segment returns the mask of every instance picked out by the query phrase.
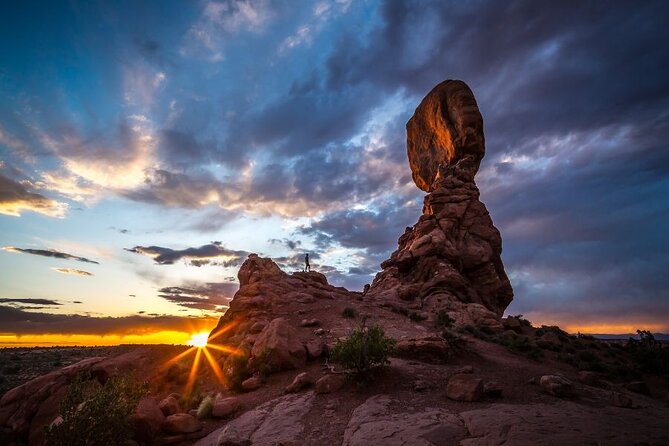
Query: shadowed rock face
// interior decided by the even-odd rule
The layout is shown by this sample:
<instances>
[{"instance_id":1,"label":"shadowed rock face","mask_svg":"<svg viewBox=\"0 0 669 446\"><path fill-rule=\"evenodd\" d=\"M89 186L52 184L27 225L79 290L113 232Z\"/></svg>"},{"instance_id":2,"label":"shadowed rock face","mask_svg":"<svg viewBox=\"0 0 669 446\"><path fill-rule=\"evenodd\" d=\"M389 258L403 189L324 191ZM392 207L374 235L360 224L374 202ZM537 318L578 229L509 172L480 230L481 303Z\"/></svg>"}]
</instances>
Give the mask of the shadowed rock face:
<instances>
[{"instance_id":1,"label":"shadowed rock face","mask_svg":"<svg viewBox=\"0 0 669 446\"><path fill-rule=\"evenodd\" d=\"M485 151L482 119L472 92L464 82L447 80L438 85L424 98L407 125L407 150L413 178L417 186L430 193L424 199L423 214L412 228L407 228L399 240L399 248L382 265L383 271L377 275L365 298L390 306L402 306L410 309L427 311L429 316L441 310L445 311L459 324L487 325L500 328L498 319L512 300L513 291L501 260L502 240L485 206L479 199L479 190L473 180Z\"/></svg>"},{"instance_id":2,"label":"shadowed rock face","mask_svg":"<svg viewBox=\"0 0 669 446\"><path fill-rule=\"evenodd\" d=\"M483 121L473 94L469 87L464 82L457 80L446 80L438 85L424 98L407 124L407 152L414 182L422 191L431 192L436 179L440 177L439 168L453 165L460 162L461 167L466 169L472 180L485 153L485 146L483 130Z\"/></svg>"}]
</instances>

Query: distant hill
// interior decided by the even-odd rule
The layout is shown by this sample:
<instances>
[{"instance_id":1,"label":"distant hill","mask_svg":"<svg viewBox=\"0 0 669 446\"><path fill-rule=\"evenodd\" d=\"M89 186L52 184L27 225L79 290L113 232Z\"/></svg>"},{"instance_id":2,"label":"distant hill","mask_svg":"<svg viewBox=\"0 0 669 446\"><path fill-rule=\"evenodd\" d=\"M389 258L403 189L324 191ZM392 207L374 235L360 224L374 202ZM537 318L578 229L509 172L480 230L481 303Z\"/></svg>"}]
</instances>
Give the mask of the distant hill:
<instances>
[{"instance_id":1,"label":"distant hill","mask_svg":"<svg viewBox=\"0 0 669 446\"><path fill-rule=\"evenodd\" d=\"M639 337L636 333L634 334L628 333L630 334L593 334L592 336L599 339L606 340L625 340L631 337L631 338L638 339ZM659 333L652 333L656 340L669 341L669 334Z\"/></svg>"}]
</instances>

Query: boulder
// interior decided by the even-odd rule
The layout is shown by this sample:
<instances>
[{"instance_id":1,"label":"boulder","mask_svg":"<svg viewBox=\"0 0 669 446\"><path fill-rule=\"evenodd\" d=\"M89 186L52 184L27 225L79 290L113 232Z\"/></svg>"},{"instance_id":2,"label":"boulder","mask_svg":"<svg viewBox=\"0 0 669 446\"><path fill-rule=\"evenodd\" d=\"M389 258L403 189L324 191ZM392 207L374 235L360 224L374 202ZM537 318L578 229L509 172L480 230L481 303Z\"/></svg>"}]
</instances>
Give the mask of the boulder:
<instances>
[{"instance_id":1,"label":"boulder","mask_svg":"<svg viewBox=\"0 0 669 446\"><path fill-rule=\"evenodd\" d=\"M300 325L303 327L312 327L317 326L321 324L320 320L316 319L305 319L303 320L302 320Z\"/></svg>"},{"instance_id":2,"label":"boulder","mask_svg":"<svg viewBox=\"0 0 669 446\"><path fill-rule=\"evenodd\" d=\"M256 376L247 379L242 382L241 385L243 390L249 392L247 391L252 391L257 389L261 387L262 386L262 382L260 378Z\"/></svg>"},{"instance_id":3,"label":"boulder","mask_svg":"<svg viewBox=\"0 0 669 446\"><path fill-rule=\"evenodd\" d=\"M555 374L557 375L545 375L541 377L539 382L544 391L548 394L563 398L574 396L574 387L572 382L563 376Z\"/></svg>"},{"instance_id":4,"label":"boulder","mask_svg":"<svg viewBox=\"0 0 669 446\"><path fill-rule=\"evenodd\" d=\"M250 363L252 367L261 359L265 361L275 371L301 368L306 364L307 356L306 350L299 338L297 331L292 326L288 320L283 318L276 318L269 323L267 327L259 334L252 348Z\"/></svg>"},{"instance_id":5,"label":"boulder","mask_svg":"<svg viewBox=\"0 0 669 446\"><path fill-rule=\"evenodd\" d=\"M162 425L165 420L165 415L164 415L155 399L148 397L140 400L136 409L130 418L130 424L135 434L136 439L143 442L151 442L156 435L160 430Z\"/></svg>"},{"instance_id":6,"label":"boulder","mask_svg":"<svg viewBox=\"0 0 669 446\"><path fill-rule=\"evenodd\" d=\"M167 416L181 412L180 404L177 399L171 396L169 396L160 401L159 406L160 409L165 416Z\"/></svg>"},{"instance_id":7,"label":"boulder","mask_svg":"<svg viewBox=\"0 0 669 446\"><path fill-rule=\"evenodd\" d=\"M167 416L162 425L163 431L170 434L184 434L196 432L200 429L200 425L196 418L189 414L183 413L179 413Z\"/></svg>"},{"instance_id":8,"label":"boulder","mask_svg":"<svg viewBox=\"0 0 669 446\"><path fill-rule=\"evenodd\" d=\"M238 273L238 279L241 287L263 281L268 281L279 279L286 275L271 259L259 257L257 254L250 254L247 259L242 265Z\"/></svg>"},{"instance_id":9,"label":"boulder","mask_svg":"<svg viewBox=\"0 0 669 446\"><path fill-rule=\"evenodd\" d=\"M459 401L470 401L468 402L478 401L483 397L484 391L483 381L470 374L460 374L454 376L449 379L446 389L446 394L448 398Z\"/></svg>"},{"instance_id":10,"label":"boulder","mask_svg":"<svg viewBox=\"0 0 669 446\"><path fill-rule=\"evenodd\" d=\"M212 416L220 418L225 418L229 417L233 414L241 409L241 401L236 397L229 397L225 398L216 398L213 404L212 411Z\"/></svg>"},{"instance_id":11,"label":"boulder","mask_svg":"<svg viewBox=\"0 0 669 446\"><path fill-rule=\"evenodd\" d=\"M288 395L268 401L230 421L224 426L212 432L206 437L197 442L193 446L233 446L250 445L257 446L300 445L305 444L304 432L305 426L303 419L311 411L314 400L314 395L311 391L295 395Z\"/></svg>"},{"instance_id":12,"label":"boulder","mask_svg":"<svg viewBox=\"0 0 669 446\"><path fill-rule=\"evenodd\" d=\"M306 347L309 359L315 359L321 356L326 349L325 342L320 338L315 338L317 339L312 339L307 342Z\"/></svg>"},{"instance_id":13,"label":"boulder","mask_svg":"<svg viewBox=\"0 0 669 446\"><path fill-rule=\"evenodd\" d=\"M347 380L346 375L336 374L327 374L317 380L314 387L314 392L318 394L325 394L335 392L342 388L346 384Z\"/></svg>"},{"instance_id":14,"label":"boulder","mask_svg":"<svg viewBox=\"0 0 669 446\"><path fill-rule=\"evenodd\" d=\"M288 393L295 393L313 384L313 380L310 375L306 372L302 372L295 377L290 385L286 387L285 392Z\"/></svg>"},{"instance_id":15,"label":"boulder","mask_svg":"<svg viewBox=\"0 0 669 446\"><path fill-rule=\"evenodd\" d=\"M450 348L448 344L443 338L435 336L429 336L429 337L409 339L398 342L395 349L395 354L400 357L412 359L417 359L429 362L442 363L447 361L450 352Z\"/></svg>"}]
</instances>

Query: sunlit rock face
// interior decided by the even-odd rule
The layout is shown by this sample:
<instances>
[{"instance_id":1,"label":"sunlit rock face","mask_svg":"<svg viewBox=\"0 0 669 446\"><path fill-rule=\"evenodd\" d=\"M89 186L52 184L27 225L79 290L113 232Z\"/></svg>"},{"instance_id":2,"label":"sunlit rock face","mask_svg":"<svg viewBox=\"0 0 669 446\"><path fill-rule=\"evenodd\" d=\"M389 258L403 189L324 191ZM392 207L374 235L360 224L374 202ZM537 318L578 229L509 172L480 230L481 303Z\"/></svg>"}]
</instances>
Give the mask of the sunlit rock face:
<instances>
[{"instance_id":1,"label":"sunlit rock face","mask_svg":"<svg viewBox=\"0 0 669 446\"><path fill-rule=\"evenodd\" d=\"M485 143L483 129L483 121L474 96L471 90L464 82L457 80L446 80L438 85L424 98L407 124L407 152L414 182L422 191L431 192L436 184L435 180L441 176L438 168L458 164L462 174L467 173L471 182L485 153Z\"/></svg>"},{"instance_id":2,"label":"sunlit rock face","mask_svg":"<svg viewBox=\"0 0 669 446\"><path fill-rule=\"evenodd\" d=\"M238 273L240 288L230 303L230 307L220 319L216 328L209 334L209 344L222 345L237 355L247 357L249 370L257 369L261 360L271 366L274 371L299 368L305 365L308 359L315 359L315 354L308 347L321 339L314 333L314 327L300 324L301 315L297 312L335 300L343 302L349 301L359 295L329 284L323 274L316 272L296 272L290 275L283 271L270 259L251 254L242 265ZM231 372L232 364L236 361L234 354L227 357L222 365L225 373Z\"/></svg>"},{"instance_id":3,"label":"sunlit rock face","mask_svg":"<svg viewBox=\"0 0 669 446\"><path fill-rule=\"evenodd\" d=\"M424 200L423 213L413 227L407 228L399 240L399 247L382 266L383 271L376 276L365 298L386 305L427 311L432 315L441 310L445 311L459 324L473 323L499 327L498 319L512 300L513 291L501 260L502 244L500 233L495 227L485 206L479 199L479 190L473 180L485 151L482 119L472 92L464 82L448 80L438 85L424 98L407 125L407 145L409 162L416 185L428 193Z\"/></svg>"}]
</instances>

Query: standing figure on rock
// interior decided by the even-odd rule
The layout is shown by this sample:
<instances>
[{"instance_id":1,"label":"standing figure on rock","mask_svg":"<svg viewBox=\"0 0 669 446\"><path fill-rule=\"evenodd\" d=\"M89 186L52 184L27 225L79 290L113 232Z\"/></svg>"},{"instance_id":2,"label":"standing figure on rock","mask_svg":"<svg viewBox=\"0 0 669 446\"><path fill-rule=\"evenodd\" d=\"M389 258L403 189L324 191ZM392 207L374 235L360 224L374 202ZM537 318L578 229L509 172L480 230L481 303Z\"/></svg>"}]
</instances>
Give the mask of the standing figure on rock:
<instances>
[{"instance_id":1,"label":"standing figure on rock","mask_svg":"<svg viewBox=\"0 0 669 446\"><path fill-rule=\"evenodd\" d=\"M310 272L309 254L307 252L305 255L305 267L304 271L307 272L307 271Z\"/></svg>"}]
</instances>

